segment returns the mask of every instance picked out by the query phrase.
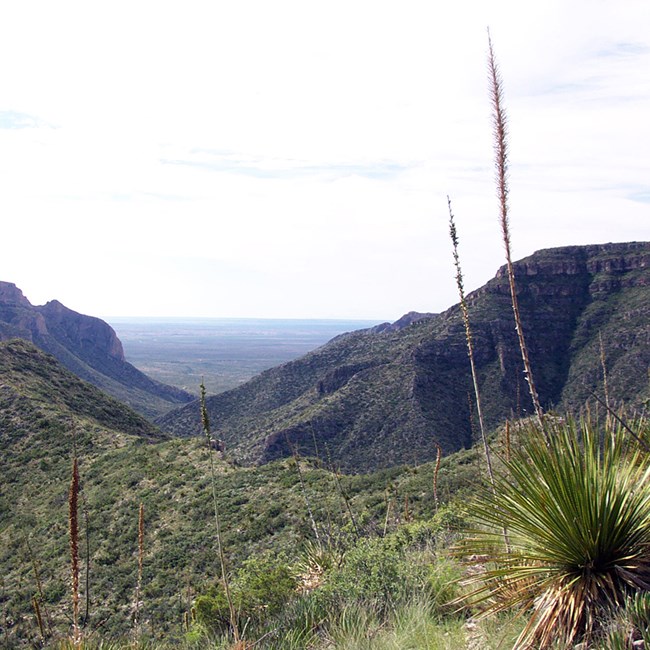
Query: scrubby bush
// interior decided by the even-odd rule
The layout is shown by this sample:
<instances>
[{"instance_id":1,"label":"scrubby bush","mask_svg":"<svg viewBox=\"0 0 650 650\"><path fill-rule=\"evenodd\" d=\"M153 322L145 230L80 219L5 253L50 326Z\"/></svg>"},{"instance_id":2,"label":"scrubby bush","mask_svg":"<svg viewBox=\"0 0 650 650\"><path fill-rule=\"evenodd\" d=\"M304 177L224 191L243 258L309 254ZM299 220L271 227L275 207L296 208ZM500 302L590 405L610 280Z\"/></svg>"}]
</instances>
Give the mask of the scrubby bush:
<instances>
[{"instance_id":1,"label":"scrubby bush","mask_svg":"<svg viewBox=\"0 0 650 650\"><path fill-rule=\"evenodd\" d=\"M290 567L284 561L266 556L248 559L241 567L231 585L233 604L238 617L242 624L248 622L258 623L276 614L296 593L297 579ZM214 632L227 630L230 621L229 608L224 589L219 583L197 598L193 609L195 620L201 626Z\"/></svg>"}]
</instances>

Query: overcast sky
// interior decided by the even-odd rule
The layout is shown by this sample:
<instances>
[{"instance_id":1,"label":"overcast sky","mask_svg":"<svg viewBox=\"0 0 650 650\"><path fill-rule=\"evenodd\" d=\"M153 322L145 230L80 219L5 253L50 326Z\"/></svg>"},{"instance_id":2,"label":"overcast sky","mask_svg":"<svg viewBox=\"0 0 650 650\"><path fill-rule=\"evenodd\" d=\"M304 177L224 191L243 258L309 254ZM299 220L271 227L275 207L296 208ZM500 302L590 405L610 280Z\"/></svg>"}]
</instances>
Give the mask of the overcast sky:
<instances>
[{"instance_id":1,"label":"overcast sky","mask_svg":"<svg viewBox=\"0 0 650 650\"><path fill-rule=\"evenodd\" d=\"M515 259L552 246L650 239L650 2L643 0L454 1L268 0L45 2L0 3L0 280L16 283L34 305L56 298L74 310L97 316L186 316L358 318L393 320L408 311L441 311L457 301L449 237L446 194L453 199L467 290L483 285L504 261L497 220L486 62L488 25L503 76L510 129L511 222Z\"/></svg>"}]
</instances>

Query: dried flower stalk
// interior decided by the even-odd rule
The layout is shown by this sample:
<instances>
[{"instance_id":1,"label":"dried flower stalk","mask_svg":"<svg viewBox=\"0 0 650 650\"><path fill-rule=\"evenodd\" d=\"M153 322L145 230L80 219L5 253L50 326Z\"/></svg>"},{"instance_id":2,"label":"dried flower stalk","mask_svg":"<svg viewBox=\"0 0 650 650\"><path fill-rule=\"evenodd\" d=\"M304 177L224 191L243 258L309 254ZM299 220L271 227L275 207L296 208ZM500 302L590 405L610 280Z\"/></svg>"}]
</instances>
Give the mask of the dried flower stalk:
<instances>
[{"instance_id":1,"label":"dried flower stalk","mask_svg":"<svg viewBox=\"0 0 650 650\"><path fill-rule=\"evenodd\" d=\"M515 322L515 326L524 367L524 372L534 409L545 436L548 437L543 425L543 413L535 385L522 325L510 248L510 233L508 211L508 138L507 119L503 104L503 86L501 76L495 58L491 39L488 32L489 51L488 60L489 86L493 112L493 127L495 154L496 180L500 214L500 222L506 257L508 279Z\"/></svg>"}]
</instances>

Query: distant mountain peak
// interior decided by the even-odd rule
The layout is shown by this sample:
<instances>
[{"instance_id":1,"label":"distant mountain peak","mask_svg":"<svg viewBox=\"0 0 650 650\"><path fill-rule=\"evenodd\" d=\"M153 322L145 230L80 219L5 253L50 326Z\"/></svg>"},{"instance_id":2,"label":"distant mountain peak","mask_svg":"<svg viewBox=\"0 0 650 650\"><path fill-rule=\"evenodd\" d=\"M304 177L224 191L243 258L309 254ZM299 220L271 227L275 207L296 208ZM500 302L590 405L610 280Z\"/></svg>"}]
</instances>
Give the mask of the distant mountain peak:
<instances>
[{"instance_id":1,"label":"distant mountain peak","mask_svg":"<svg viewBox=\"0 0 650 650\"><path fill-rule=\"evenodd\" d=\"M41 306L33 306L14 283L0 282L0 341L16 338L27 340L54 356L73 373L129 405L146 416L153 417L161 414L176 405L183 404L194 398L188 393L175 387L165 385L150 378L126 361L122 344L112 327L101 319L81 314L70 309L57 300L52 300Z\"/></svg>"},{"instance_id":2,"label":"distant mountain peak","mask_svg":"<svg viewBox=\"0 0 650 650\"><path fill-rule=\"evenodd\" d=\"M23 294L21 290L14 284L9 282L0 281L0 303L18 305L26 307L31 307L31 304Z\"/></svg>"},{"instance_id":3,"label":"distant mountain peak","mask_svg":"<svg viewBox=\"0 0 650 650\"><path fill-rule=\"evenodd\" d=\"M392 323L386 322L375 326L370 330L374 333L390 332L399 331L408 326L423 319L430 318L438 314L432 313L422 313L414 311L410 311Z\"/></svg>"}]
</instances>

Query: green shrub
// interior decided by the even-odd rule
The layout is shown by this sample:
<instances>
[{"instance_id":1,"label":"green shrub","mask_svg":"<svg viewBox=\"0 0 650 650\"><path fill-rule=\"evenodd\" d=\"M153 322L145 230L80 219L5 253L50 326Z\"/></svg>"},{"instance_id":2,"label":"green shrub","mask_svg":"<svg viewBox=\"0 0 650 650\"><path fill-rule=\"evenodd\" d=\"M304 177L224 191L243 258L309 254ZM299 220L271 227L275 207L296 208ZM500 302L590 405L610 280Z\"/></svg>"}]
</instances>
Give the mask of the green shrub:
<instances>
[{"instance_id":1,"label":"green shrub","mask_svg":"<svg viewBox=\"0 0 650 650\"><path fill-rule=\"evenodd\" d=\"M231 585L233 602L237 615L242 623L251 622L258 623L278 613L282 608L296 593L297 579L287 564L282 561L265 556L248 559L243 564ZM228 604L223 587L219 583L197 598L194 604L194 614L196 622L210 631L222 631L228 628L230 620Z\"/></svg>"},{"instance_id":2,"label":"green shrub","mask_svg":"<svg viewBox=\"0 0 650 650\"><path fill-rule=\"evenodd\" d=\"M391 538L377 538L373 539L362 539L347 553L344 565L333 573L326 586L328 592L346 601L362 600L380 603L386 605L400 597L404 593L405 581L411 582L409 572L398 544Z\"/></svg>"}]
</instances>

